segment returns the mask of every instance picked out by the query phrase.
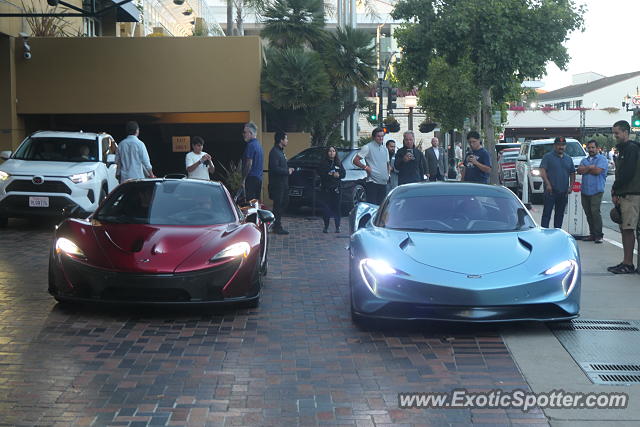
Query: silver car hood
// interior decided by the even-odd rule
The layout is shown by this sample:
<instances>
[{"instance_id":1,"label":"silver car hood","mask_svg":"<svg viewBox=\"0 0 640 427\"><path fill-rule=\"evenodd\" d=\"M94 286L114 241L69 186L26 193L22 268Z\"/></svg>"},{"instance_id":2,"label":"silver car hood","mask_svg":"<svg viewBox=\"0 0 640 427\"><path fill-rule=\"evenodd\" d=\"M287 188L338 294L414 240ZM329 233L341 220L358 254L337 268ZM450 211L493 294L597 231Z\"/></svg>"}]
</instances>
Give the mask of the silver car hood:
<instances>
[{"instance_id":1,"label":"silver car hood","mask_svg":"<svg viewBox=\"0 0 640 427\"><path fill-rule=\"evenodd\" d=\"M531 252L529 244L520 238L518 232L480 234L474 235L464 234L410 233L400 245L401 250L416 262L436 268L469 275L483 275L511 268L525 262L528 258ZM499 247L499 251L494 251ZM489 249L492 253L488 254Z\"/></svg>"}]
</instances>

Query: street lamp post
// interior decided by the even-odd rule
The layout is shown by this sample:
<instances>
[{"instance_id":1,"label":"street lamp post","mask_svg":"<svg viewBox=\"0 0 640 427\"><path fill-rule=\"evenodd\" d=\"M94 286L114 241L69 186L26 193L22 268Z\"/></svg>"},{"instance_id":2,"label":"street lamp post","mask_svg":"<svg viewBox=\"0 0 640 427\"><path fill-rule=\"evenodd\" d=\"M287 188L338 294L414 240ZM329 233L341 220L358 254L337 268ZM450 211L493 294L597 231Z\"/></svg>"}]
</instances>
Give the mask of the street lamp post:
<instances>
[{"instance_id":1,"label":"street lamp post","mask_svg":"<svg viewBox=\"0 0 640 427\"><path fill-rule=\"evenodd\" d=\"M405 103L405 107L409 108L408 119L408 130L413 130L413 110L417 105L417 97L414 95L408 95L404 97Z\"/></svg>"},{"instance_id":2,"label":"street lamp post","mask_svg":"<svg viewBox=\"0 0 640 427\"><path fill-rule=\"evenodd\" d=\"M385 74L385 69L381 68L378 68L377 72L379 84L378 101L379 101L378 110L378 123L380 127L382 126L383 104L383 85Z\"/></svg>"}]
</instances>

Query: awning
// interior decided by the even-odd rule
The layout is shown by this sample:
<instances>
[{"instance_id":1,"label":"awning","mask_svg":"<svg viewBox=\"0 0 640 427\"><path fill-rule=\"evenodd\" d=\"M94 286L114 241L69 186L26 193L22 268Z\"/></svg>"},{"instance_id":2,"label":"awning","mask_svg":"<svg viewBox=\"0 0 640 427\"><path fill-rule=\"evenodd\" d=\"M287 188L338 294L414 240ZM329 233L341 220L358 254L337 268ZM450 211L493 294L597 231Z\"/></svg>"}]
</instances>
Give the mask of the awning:
<instances>
[{"instance_id":1,"label":"awning","mask_svg":"<svg viewBox=\"0 0 640 427\"><path fill-rule=\"evenodd\" d=\"M117 7L117 11L116 18L117 22L140 22L140 12L132 0L121 5ZM110 0L115 4L119 3L123 0Z\"/></svg>"}]
</instances>

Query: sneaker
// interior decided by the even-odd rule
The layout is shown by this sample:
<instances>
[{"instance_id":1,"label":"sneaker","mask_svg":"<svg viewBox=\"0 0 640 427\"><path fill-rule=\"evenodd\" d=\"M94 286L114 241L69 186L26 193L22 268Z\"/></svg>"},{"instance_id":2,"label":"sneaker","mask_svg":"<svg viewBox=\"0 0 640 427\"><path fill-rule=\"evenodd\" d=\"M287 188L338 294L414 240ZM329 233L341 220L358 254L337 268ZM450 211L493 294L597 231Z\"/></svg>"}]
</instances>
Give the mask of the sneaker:
<instances>
[{"instance_id":1,"label":"sneaker","mask_svg":"<svg viewBox=\"0 0 640 427\"><path fill-rule=\"evenodd\" d=\"M596 238L594 241L594 243L599 244L603 243L603 238Z\"/></svg>"},{"instance_id":2,"label":"sneaker","mask_svg":"<svg viewBox=\"0 0 640 427\"><path fill-rule=\"evenodd\" d=\"M608 270L611 272L615 274L628 274L635 273L635 269L633 265L632 264L626 265L628 264L621 264L620 266L614 267Z\"/></svg>"},{"instance_id":3,"label":"sneaker","mask_svg":"<svg viewBox=\"0 0 640 427\"><path fill-rule=\"evenodd\" d=\"M593 241L597 240L593 237L595 236L589 236L582 239L584 241Z\"/></svg>"},{"instance_id":4,"label":"sneaker","mask_svg":"<svg viewBox=\"0 0 640 427\"><path fill-rule=\"evenodd\" d=\"M611 271L615 269L619 268L623 265L625 264L622 263L620 263L614 266L611 266L606 269L609 271Z\"/></svg>"},{"instance_id":5,"label":"sneaker","mask_svg":"<svg viewBox=\"0 0 640 427\"><path fill-rule=\"evenodd\" d=\"M328 233L328 227L324 227L322 232L324 233Z\"/></svg>"},{"instance_id":6,"label":"sneaker","mask_svg":"<svg viewBox=\"0 0 640 427\"><path fill-rule=\"evenodd\" d=\"M339 227L337 227L335 231L335 233L340 233L341 232Z\"/></svg>"},{"instance_id":7,"label":"sneaker","mask_svg":"<svg viewBox=\"0 0 640 427\"><path fill-rule=\"evenodd\" d=\"M275 230L275 234L284 235L288 235L289 233L288 231L283 228L278 228L280 229Z\"/></svg>"}]
</instances>

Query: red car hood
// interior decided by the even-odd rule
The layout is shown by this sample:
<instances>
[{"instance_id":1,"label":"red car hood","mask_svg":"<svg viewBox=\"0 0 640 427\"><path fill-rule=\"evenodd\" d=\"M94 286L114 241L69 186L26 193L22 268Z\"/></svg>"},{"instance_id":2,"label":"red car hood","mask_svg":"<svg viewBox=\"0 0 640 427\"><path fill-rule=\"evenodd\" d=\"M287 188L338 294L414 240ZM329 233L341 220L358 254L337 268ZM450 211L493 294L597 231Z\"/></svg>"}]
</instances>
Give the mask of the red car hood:
<instances>
[{"instance_id":1,"label":"red car hood","mask_svg":"<svg viewBox=\"0 0 640 427\"><path fill-rule=\"evenodd\" d=\"M98 244L104 255L111 265L104 267L127 272L162 273L173 273L180 264L187 258L204 247L210 247L214 252L218 240L227 227L226 225L206 226L158 226L142 224L94 224L93 230Z\"/></svg>"}]
</instances>

